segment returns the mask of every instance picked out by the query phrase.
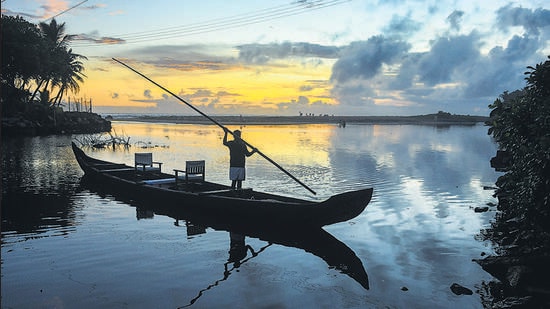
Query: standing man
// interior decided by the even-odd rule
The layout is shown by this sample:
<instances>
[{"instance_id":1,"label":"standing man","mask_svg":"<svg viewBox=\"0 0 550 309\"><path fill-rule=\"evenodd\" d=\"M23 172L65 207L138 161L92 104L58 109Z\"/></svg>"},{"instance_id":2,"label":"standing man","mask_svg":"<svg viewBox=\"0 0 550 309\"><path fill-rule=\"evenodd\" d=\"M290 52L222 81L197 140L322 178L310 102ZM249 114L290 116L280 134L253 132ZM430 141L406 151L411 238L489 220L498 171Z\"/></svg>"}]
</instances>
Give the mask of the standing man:
<instances>
[{"instance_id":1,"label":"standing man","mask_svg":"<svg viewBox=\"0 0 550 309\"><path fill-rule=\"evenodd\" d=\"M233 133L235 139L231 141L227 141L227 138L229 130L224 127L224 133L223 144L229 148L230 152L230 166L229 177L232 182L231 187L233 189L237 188L238 189L242 189L242 181L245 180L245 158L257 152L257 148L253 148L252 151L249 151L247 146L241 138L241 131L236 129Z\"/></svg>"}]
</instances>

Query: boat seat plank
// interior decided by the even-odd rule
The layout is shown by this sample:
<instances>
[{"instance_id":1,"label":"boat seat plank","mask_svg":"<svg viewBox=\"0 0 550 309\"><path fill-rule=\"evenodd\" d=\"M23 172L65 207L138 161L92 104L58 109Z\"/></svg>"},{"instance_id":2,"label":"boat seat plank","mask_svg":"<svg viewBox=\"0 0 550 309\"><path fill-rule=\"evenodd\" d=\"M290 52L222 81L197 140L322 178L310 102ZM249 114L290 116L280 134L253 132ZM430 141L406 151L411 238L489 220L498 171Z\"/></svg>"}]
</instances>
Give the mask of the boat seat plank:
<instances>
[{"instance_id":1,"label":"boat seat plank","mask_svg":"<svg viewBox=\"0 0 550 309\"><path fill-rule=\"evenodd\" d=\"M92 163L91 165L95 167L108 166L125 166L125 164L121 163L110 163L106 162L104 163Z\"/></svg>"},{"instance_id":2,"label":"boat seat plank","mask_svg":"<svg viewBox=\"0 0 550 309\"><path fill-rule=\"evenodd\" d=\"M224 189L208 191L198 192L197 191L198 195L210 195L226 193L233 192L252 192L252 188L248 188L244 189L237 190L233 189Z\"/></svg>"},{"instance_id":3,"label":"boat seat plank","mask_svg":"<svg viewBox=\"0 0 550 309\"><path fill-rule=\"evenodd\" d=\"M142 181L143 184L152 185L157 185L164 184L175 183L176 179L173 177L169 178L164 178L160 179L146 180ZM184 179L182 178L184 177L179 177L180 180Z\"/></svg>"},{"instance_id":4,"label":"boat seat plank","mask_svg":"<svg viewBox=\"0 0 550 309\"><path fill-rule=\"evenodd\" d=\"M183 180L200 180L204 181L204 179L202 175L186 175L185 172L186 171L174 169L174 171L176 174L174 178L171 178L175 180L177 177L178 181Z\"/></svg>"},{"instance_id":5,"label":"boat seat plank","mask_svg":"<svg viewBox=\"0 0 550 309\"><path fill-rule=\"evenodd\" d=\"M135 169L133 168L117 168L113 169L109 169L99 170L99 172L104 173L116 172L129 171L135 171Z\"/></svg>"}]
</instances>

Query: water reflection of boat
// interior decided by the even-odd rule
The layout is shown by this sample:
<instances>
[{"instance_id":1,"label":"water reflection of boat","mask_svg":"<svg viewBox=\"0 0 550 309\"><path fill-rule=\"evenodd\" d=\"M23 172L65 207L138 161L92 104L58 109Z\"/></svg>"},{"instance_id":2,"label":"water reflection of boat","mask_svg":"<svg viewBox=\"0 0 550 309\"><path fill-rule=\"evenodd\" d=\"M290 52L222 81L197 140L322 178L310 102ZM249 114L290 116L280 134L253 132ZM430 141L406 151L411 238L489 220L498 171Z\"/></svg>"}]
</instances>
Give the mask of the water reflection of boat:
<instances>
[{"instance_id":1,"label":"water reflection of boat","mask_svg":"<svg viewBox=\"0 0 550 309\"><path fill-rule=\"evenodd\" d=\"M200 215L212 216L213 214L225 220L239 220L243 218L252 219L256 222L277 222L281 224L297 224L315 226L322 226L352 219L361 213L370 201L373 192L372 188L358 190L335 195L324 201L311 201L255 191L251 189L232 191L229 186L205 181L180 181L173 175L158 171L154 172L139 171L130 166L95 159L88 156L72 142L73 151L80 166L87 176L111 188L113 192L130 194L137 199L146 199L160 203L167 207L177 208Z\"/></svg>"},{"instance_id":2,"label":"water reflection of boat","mask_svg":"<svg viewBox=\"0 0 550 309\"><path fill-rule=\"evenodd\" d=\"M230 247L228 260L224 264L224 268L223 277L215 281L206 287L200 290L194 298L190 300L189 304L180 308L191 306L207 291L217 286L222 282L228 279L232 272L237 269L242 265L260 254L270 246L276 244L305 250L324 260L328 264L329 268L335 269L342 273L347 275L352 278L365 289L369 290L369 282L367 273L361 261L355 254L352 249L321 228L310 229L306 228L295 228L279 232L260 230L250 230L245 234L237 233L230 230ZM245 239L245 235L249 237L256 238L266 241L268 244L257 250L246 244Z\"/></svg>"},{"instance_id":3,"label":"water reflection of boat","mask_svg":"<svg viewBox=\"0 0 550 309\"><path fill-rule=\"evenodd\" d=\"M248 224L241 222L237 224L233 221L225 221L217 219L216 216L197 216L191 213L169 207L163 207L157 203L153 203L141 200L137 201L122 195L115 195L114 198L135 207L137 219L143 218L145 213L149 219L157 215L169 216L175 220L174 224L178 226L185 226L187 230L187 236L191 237L198 234L206 233L207 228L229 232L229 248L227 261L224 265L223 276L207 287L199 291L197 295L190 303L194 303L206 291L218 285L223 281L227 280L230 275L242 265L260 254L274 244L306 251L324 260L328 266L352 278L365 289L369 289L369 279L362 262L351 248L321 228L304 225L289 225L276 229L271 225L259 225L252 222ZM81 189L85 189L103 196L109 194L109 190L85 176L81 182ZM245 243L246 237L259 239L268 243L259 249L255 249Z\"/></svg>"}]
</instances>

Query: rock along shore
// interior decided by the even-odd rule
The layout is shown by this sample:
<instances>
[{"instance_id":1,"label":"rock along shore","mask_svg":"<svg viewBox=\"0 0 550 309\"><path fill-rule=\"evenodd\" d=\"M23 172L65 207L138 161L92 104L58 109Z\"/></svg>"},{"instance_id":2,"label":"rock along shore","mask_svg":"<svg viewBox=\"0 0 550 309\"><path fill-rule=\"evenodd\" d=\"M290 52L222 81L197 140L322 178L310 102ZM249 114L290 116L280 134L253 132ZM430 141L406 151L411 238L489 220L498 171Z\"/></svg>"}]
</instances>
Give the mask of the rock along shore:
<instances>
[{"instance_id":1,"label":"rock along shore","mask_svg":"<svg viewBox=\"0 0 550 309\"><path fill-rule=\"evenodd\" d=\"M48 115L43 115L40 117L27 117L23 114L2 118L1 134L4 136L19 135L31 136L40 135L65 134L81 134L111 132L111 122L94 113L84 112L55 112Z\"/></svg>"}]
</instances>

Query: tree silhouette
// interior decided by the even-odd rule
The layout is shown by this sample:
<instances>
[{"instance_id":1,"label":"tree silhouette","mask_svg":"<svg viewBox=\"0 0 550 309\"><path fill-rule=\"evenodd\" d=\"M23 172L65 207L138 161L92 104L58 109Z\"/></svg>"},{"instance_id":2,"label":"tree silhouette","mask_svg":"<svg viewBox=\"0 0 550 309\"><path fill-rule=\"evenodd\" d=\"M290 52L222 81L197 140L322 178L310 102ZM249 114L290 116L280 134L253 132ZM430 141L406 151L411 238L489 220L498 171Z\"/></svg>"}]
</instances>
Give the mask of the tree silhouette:
<instances>
[{"instance_id":1,"label":"tree silhouette","mask_svg":"<svg viewBox=\"0 0 550 309\"><path fill-rule=\"evenodd\" d=\"M511 238L516 239L514 246L505 246L514 250L524 250L534 253L546 252L550 247L550 69L550 59L533 67L528 67L526 74L527 85L523 90L510 93L506 92L490 106L492 108L489 132L498 144L500 149L508 154L508 159L504 169L506 173L497 179L497 184L498 189L496 193L499 197L499 212L494 227L497 232L493 235L497 243L508 242ZM503 229L508 230L511 222L515 223L511 232L501 233Z\"/></svg>"},{"instance_id":2,"label":"tree silhouette","mask_svg":"<svg viewBox=\"0 0 550 309\"><path fill-rule=\"evenodd\" d=\"M84 66L82 61L88 59L84 56L76 54L68 47L73 36L65 34L65 23L58 24L54 18L48 23L42 22L37 26L24 20L22 17L2 16L2 98L2 105L6 114L24 110L23 104L37 99L38 101L49 105L61 104L63 96L70 92L77 93L80 88L79 83L84 82ZM49 93L56 93L53 100L49 97Z\"/></svg>"}]
</instances>

